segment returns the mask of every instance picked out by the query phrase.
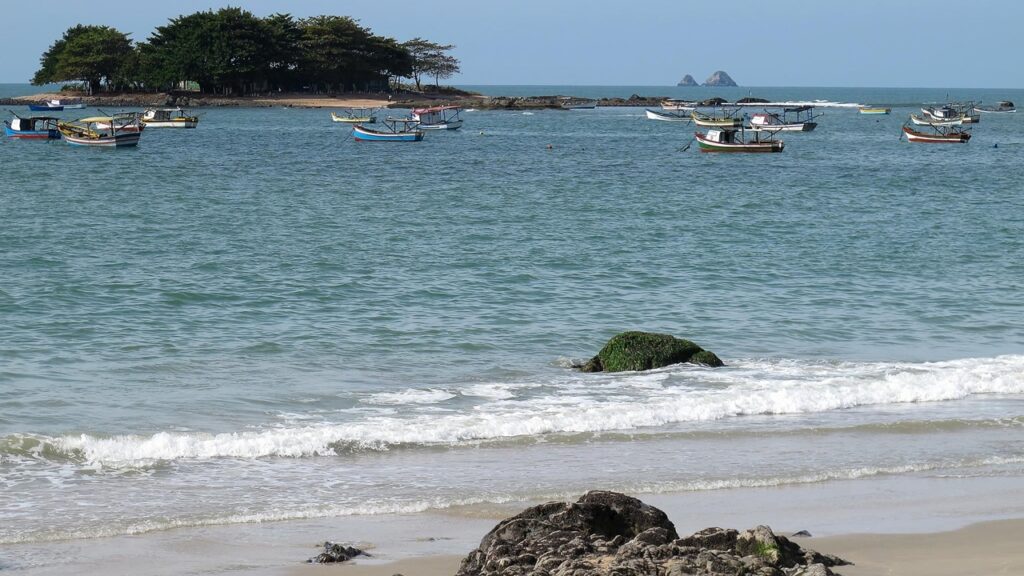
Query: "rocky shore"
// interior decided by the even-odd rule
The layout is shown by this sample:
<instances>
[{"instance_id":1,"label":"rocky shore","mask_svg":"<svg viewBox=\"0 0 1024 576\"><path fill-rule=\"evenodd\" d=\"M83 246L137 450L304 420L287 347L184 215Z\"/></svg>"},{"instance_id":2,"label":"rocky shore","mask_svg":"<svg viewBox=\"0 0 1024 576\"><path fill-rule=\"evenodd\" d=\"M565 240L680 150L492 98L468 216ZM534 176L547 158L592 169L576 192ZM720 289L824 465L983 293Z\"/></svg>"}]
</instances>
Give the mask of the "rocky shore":
<instances>
[{"instance_id":1,"label":"rocky shore","mask_svg":"<svg viewBox=\"0 0 1024 576\"><path fill-rule=\"evenodd\" d=\"M0 99L0 105L15 106L25 106L31 103L41 103L54 99L81 101L91 107L123 108L128 107L173 107L194 108L217 107L286 107L309 108L355 107L416 108L446 104L488 110L520 110L561 109L565 97L560 95L520 97L490 97L465 93L459 94L419 94L401 93L392 95L391 99L381 94L340 94L336 95L296 94L279 94L239 97L211 95L202 95L194 93L131 93L82 96L54 93L43 93L28 96ZM657 107L665 96L642 96L634 94L628 98L605 98L598 100L598 105L604 107L632 106Z\"/></svg>"}]
</instances>

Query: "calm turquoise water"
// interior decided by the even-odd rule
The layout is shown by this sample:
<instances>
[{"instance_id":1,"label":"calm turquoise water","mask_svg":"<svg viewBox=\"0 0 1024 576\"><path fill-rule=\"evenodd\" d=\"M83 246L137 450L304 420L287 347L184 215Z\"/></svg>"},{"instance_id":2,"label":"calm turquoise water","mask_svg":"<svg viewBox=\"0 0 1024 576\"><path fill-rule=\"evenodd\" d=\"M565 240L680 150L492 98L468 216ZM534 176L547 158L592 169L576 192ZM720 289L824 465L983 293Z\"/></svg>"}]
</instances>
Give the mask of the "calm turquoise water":
<instances>
[{"instance_id":1,"label":"calm turquoise water","mask_svg":"<svg viewBox=\"0 0 1024 576\"><path fill-rule=\"evenodd\" d=\"M600 485L642 493L855 479L883 474L1024 474L1024 295L1024 114L985 115L969 145L928 147L899 140L899 126L922 103L954 98L1024 101L1024 90L775 89L753 94L778 100L833 100L898 106L890 117L860 116L852 109L827 109L813 133L787 135L784 154L721 157L686 150L694 128L645 120L642 109L464 113L465 128L409 145L358 144L321 109L208 109L196 131L147 131L136 150L82 150L61 143L0 142L0 507L0 544L140 532L168 527L425 509L561 495ZM567 368L623 329L655 330L692 338L726 359L726 370L676 367L641 375L581 375ZM528 87L518 91L596 96L652 93L684 97L678 88ZM0 97L26 89L0 85Z\"/></svg>"}]
</instances>

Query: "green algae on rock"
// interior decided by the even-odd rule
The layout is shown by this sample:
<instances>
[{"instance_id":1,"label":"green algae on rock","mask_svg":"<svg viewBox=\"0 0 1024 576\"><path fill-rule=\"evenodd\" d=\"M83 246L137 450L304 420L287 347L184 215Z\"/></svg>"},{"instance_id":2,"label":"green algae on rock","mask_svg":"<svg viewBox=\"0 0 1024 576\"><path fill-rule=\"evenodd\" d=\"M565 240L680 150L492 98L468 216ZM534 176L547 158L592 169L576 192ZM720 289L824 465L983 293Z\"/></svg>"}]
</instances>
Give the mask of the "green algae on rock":
<instances>
[{"instance_id":1,"label":"green algae on rock","mask_svg":"<svg viewBox=\"0 0 1024 576\"><path fill-rule=\"evenodd\" d=\"M610 339L597 355L579 367L582 372L611 372L648 370L679 363L692 363L715 367L725 366L723 362L712 352L705 350L691 341L674 337L670 335L635 331L627 331L619 334Z\"/></svg>"}]
</instances>

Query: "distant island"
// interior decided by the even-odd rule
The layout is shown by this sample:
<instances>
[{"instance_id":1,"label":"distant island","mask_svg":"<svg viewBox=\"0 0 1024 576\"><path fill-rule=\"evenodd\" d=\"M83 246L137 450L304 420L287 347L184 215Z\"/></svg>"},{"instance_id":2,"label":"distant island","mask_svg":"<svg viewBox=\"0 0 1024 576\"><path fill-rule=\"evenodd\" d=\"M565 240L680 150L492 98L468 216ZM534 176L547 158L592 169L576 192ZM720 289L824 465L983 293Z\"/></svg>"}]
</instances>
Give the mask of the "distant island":
<instances>
[{"instance_id":1,"label":"distant island","mask_svg":"<svg viewBox=\"0 0 1024 576\"><path fill-rule=\"evenodd\" d=\"M700 86L691 75L687 74L677 83L677 86L690 87Z\"/></svg>"},{"instance_id":2,"label":"distant island","mask_svg":"<svg viewBox=\"0 0 1024 576\"><path fill-rule=\"evenodd\" d=\"M722 86L734 87L738 86L736 82L725 71L717 70L704 82L703 86L712 87L724 87ZM695 87L700 86L690 74L686 74L677 84L677 86L684 87Z\"/></svg>"},{"instance_id":3,"label":"distant island","mask_svg":"<svg viewBox=\"0 0 1024 576\"><path fill-rule=\"evenodd\" d=\"M715 72L704 82L703 86L716 87L724 87L722 86L735 87L739 85L724 71L720 70Z\"/></svg>"}]
</instances>

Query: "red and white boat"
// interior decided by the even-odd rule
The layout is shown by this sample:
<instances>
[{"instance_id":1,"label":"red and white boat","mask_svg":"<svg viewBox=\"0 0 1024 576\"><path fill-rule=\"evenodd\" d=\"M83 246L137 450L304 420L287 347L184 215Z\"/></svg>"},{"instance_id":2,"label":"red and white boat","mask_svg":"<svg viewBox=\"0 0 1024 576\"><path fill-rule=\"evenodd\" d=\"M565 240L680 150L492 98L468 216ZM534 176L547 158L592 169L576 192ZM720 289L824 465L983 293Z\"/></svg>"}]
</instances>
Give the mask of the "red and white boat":
<instances>
[{"instance_id":1,"label":"red and white boat","mask_svg":"<svg viewBox=\"0 0 1024 576\"><path fill-rule=\"evenodd\" d=\"M724 152L753 153L773 153L782 152L784 148L784 142L773 138L775 132L769 132L767 137L762 137L762 131L755 131L752 139L747 140L744 136L744 129L709 129L706 134L695 133L695 137L698 143L701 152L713 153Z\"/></svg>"},{"instance_id":2,"label":"red and white boat","mask_svg":"<svg viewBox=\"0 0 1024 576\"><path fill-rule=\"evenodd\" d=\"M954 126L932 126L933 130L930 132L923 132L915 130L905 124L902 128L903 133L906 134L908 141L914 143L967 143L971 137L970 133Z\"/></svg>"}]
</instances>

